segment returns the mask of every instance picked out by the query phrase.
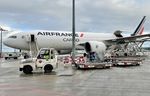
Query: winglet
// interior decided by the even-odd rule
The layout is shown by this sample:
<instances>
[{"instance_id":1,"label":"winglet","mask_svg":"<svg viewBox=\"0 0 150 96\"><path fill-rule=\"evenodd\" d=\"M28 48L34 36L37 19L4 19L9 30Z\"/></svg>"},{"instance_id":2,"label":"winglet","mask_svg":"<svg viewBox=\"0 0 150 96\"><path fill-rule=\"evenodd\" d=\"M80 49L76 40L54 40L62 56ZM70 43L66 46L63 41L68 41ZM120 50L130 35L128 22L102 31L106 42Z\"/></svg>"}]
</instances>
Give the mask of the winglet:
<instances>
[{"instance_id":1,"label":"winglet","mask_svg":"<svg viewBox=\"0 0 150 96\"><path fill-rule=\"evenodd\" d=\"M132 36L141 35L143 33L144 29L144 23L146 19L146 17L145 15L137 27L133 34L130 35Z\"/></svg>"}]
</instances>

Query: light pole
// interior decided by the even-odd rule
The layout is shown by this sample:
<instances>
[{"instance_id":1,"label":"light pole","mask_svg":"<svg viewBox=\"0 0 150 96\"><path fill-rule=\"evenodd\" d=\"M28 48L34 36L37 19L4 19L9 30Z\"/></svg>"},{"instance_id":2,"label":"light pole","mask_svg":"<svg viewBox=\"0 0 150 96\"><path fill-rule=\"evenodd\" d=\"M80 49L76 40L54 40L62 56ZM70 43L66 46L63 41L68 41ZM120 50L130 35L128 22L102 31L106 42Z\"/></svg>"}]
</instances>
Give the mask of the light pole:
<instances>
[{"instance_id":1,"label":"light pole","mask_svg":"<svg viewBox=\"0 0 150 96\"><path fill-rule=\"evenodd\" d=\"M0 59L2 56L3 51L2 48L2 31L7 31L5 30L4 29L0 27L1 35L1 40L0 53Z\"/></svg>"},{"instance_id":2,"label":"light pole","mask_svg":"<svg viewBox=\"0 0 150 96\"><path fill-rule=\"evenodd\" d=\"M0 59L2 56L2 28L0 28L1 34L1 42L0 53Z\"/></svg>"},{"instance_id":3,"label":"light pole","mask_svg":"<svg viewBox=\"0 0 150 96\"><path fill-rule=\"evenodd\" d=\"M74 62L75 54L75 0L73 0L72 3L72 55L73 63L76 63Z\"/></svg>"}]
</instances>

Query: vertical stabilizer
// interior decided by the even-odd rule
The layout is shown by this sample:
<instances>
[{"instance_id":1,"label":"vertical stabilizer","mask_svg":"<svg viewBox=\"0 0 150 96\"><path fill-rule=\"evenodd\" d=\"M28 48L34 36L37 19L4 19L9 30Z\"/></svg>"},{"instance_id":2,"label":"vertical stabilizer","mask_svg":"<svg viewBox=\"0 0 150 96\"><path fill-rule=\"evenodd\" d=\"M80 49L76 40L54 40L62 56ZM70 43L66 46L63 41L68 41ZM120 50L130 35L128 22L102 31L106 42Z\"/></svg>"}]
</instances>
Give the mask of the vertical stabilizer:
<instances>
[{"instance_id":1,"label":"vertical stabilizer","mask_svg":"<svg viewBox=\"0 0 150 96\"><path fill-rule=\"evenodd\" d=\"M137 27L133 34L130 35L132 36L141 35L143 33L144 29L144 25L146 18L146 17L145 15Z\"/></svg>"}]
</instances>

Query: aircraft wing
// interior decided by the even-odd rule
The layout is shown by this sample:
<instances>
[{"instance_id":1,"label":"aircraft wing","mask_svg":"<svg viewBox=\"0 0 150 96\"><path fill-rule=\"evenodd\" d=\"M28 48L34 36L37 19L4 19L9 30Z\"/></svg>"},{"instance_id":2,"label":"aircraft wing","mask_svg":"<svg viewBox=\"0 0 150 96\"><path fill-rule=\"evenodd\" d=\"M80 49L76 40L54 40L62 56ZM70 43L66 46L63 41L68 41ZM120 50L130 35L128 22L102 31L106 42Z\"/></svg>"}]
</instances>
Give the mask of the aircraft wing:
<instances>
[{"instance_id":1,"label":"aircraft wing","mask_svg":"<svg viewBox=\"0 0 150 96\"><path fill-rule=\"evenodd\" d=\"M126 37L122 37L114 39L104 40L104 41L106 45L109 45L112 44L110 45L115 44L121 44L130 42L134 42L145 41L149 41L150 39L150 34L145 34L143 35L139 35Z\"/></svg>"}]
</instances>

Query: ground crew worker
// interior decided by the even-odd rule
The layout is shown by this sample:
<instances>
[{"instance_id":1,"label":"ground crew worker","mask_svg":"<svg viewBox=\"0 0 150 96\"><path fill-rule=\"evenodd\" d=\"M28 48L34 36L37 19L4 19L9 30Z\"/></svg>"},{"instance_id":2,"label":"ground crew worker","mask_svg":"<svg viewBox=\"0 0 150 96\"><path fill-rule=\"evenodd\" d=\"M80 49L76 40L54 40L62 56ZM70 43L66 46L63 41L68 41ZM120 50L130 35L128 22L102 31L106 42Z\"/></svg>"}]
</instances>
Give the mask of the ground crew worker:
<instances>
[{"instance_id":1,"label":"ground crew worker","mask_svg":"<svg viewBox=\"0 0 150 96\"><path fill-rule=\"evenodd\" d=\"M95 59L95 52L90 52L90 61L92 61L92 63Z\"/></svg>"},{"instance_id":2,"label":"ground crew worker","mask_svg":"<svg viewBox=\"0 0 150 96\"><path fill-rule=\"evenodd\" d=\"M46 60L47 62L49 58L49 50L46 50L45 54L44 52L44 57Z\"/></svg>"}]
</instances>

